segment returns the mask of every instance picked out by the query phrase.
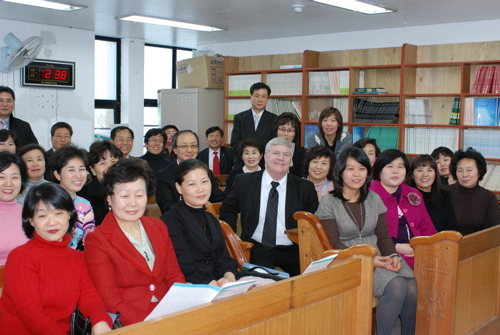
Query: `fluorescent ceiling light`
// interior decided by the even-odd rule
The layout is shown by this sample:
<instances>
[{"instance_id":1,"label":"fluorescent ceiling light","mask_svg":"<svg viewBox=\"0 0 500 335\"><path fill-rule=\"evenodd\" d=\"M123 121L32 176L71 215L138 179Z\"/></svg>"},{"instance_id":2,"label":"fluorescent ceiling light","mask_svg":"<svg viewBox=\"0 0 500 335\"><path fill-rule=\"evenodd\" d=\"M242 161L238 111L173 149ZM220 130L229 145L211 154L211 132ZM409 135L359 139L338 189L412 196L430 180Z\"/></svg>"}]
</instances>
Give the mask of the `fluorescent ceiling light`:
<instances>
[{"instance_id":1,"label":"fluorescent ceiling light","mask_svg":"<svg viewBox=\"0 0 500 335\"><path fill-rule=\"evenodd\" d=\"M123 17L116 19L122 20L152 24L181 28L202 31L209 32L220 31L225 29L213 27L194 24L188 23L159 18L145 16L135 15L131 15Z\"/></svg>"},{"instance_id":2,"label":"fluorescent ceiling light","mask_svg":"<svg viewBox=\"0 0 500 335\"><path fill-rule=\"evenodd\" d=\"M329 5L346 9L367 14L376 14L394 12L397 10L388 9L380 6L359 1L355 0L311 0L313 1Z\"/></svg>"},{"instance_id":3,"label":"fluorescent ceiling light","mask_svg":"<svg viewBox=\"0 0 500 335\"><path fill-rule=\"evenodd\" d=\"M65 11L72 11L87 8L87 6L67 4L63 3L49 1L41 0L2 0L5 2L9 2L13 3L33 6L45 8L50 9Z\"/></svg>"}]
</instances>

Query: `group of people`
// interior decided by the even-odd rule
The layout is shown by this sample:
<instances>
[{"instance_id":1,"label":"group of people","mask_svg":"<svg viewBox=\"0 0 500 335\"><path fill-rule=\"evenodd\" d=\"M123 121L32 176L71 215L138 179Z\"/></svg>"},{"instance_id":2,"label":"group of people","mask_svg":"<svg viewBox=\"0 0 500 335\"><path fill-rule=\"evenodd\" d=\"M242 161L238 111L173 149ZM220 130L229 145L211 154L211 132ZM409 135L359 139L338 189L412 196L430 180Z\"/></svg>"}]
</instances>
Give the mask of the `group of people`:
<instances>
[{"instance_id":1,"label":"group of people","mask_svg":"<svg viewBox=\"0 0 500 335\"><path fill-rule=\"evenodd\" d=\"M415 326L417 288L412 269L414 252L409 243L414 236L428 236L443 230L455 230L467 234L500 224L500 212L495 195L478 184L486 172L486 162L480 153L470 149L454 152L441 146L430 154L414 157L411 163L403 152L392 148L381 152L374 139L365 138L353 144L351 135L343 129L342 115L335 107L328 107L320 114L317 132L308 137L308 150L300 146L301 121L292 113L274 114L264 110L272 90L263 82L251 86L251 109L235 115L230 148L223 146L224 131L218 127L209 127L205 133L208 148L200 152L199 136L191 130L179 130L174 124L149 130L144 137L145 154L139 158L130 156L135 136L133 130L122 125L111 130L110 141L95 141L87 151L71 144L72 127L60 121L51 128L52 147L48 152L36 142L36 137L27 136L29 125L13 117L15 94L8 88L0 87L0 150L0 175L0 265L5 264L5 285L0 302L0 333L33 334L68 333L71 313L77 304L83 314L90 317L96 334L110 330L113 323L106 312L119 312L124 325L140 322L152 311L174 282L202 283L221 286L250 274L238 270L238 263L230 257L218 219L204 209L207 201L222 202L220 217L236 231L241 220L241 239L254 243L249 262L269 268L279 267L293 276L300 274L298 246L288 239L285 230L298 227L292 215L299 210L314 213L322 222L335 249L344 249L359 243L371 244L379 249L374 261L374 295L380 298L377 309L377 333L388 334L399 317L403 334L412 334ZM154 196L163 215L158 219L144 216L148 200ZM220 190L215 176L228 174L224 191ZM21 124L21 136L14 129Z\"/></svg>"}]
</instances>

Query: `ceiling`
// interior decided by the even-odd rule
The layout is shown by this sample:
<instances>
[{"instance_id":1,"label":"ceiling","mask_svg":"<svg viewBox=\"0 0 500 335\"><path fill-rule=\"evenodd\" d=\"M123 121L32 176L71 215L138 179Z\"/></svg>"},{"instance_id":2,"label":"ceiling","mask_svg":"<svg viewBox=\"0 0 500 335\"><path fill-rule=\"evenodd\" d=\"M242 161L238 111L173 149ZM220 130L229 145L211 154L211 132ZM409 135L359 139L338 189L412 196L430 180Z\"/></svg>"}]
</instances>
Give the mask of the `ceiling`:
<instances>
[{"instance_id":1,"label":"ceiling","mask_svg":"<svg viewBox=\"0 0 500 335\"><path fill-rule=\"evenodd\" d=\"M122 38L124 37L143 38L147 43L190 48L195 48L200 45L327 33L368 30L469 21L487 20L500 18L500 1L496 0L372 0L371 2L396 10L396 13L373 15L366 15L325 5L307 0L67 0L67 3L84 5L89 8L72 12L64 12L8 3L0 1L0 18L83 29L95 31L96 35ZM137 23L119 21L115 18L130 14L139 14L213 26L226 29L220 32L201 32ZM305 5L301 13L295 13L291 5L299 1Z\"/></svg>"}]
</instances>

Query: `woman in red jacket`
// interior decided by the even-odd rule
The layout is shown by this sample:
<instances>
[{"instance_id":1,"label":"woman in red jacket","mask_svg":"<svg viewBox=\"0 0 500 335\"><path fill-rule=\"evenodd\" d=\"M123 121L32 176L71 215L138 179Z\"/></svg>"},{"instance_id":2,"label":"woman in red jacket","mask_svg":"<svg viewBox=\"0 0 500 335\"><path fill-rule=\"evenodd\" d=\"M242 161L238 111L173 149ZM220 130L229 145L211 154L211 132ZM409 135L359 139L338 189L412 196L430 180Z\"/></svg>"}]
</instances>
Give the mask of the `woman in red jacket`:
<instances>
[{"instance_id":1,"label":"woman in red jacket","mask_svg":"<svg viewBox=\"0 0 500 335\"><path fill-rule=\"evenodd\" d=\"M70 237L68 233L74 226L77 216L72 199L66 190L52 183L44 183L31 189L25 200L22 214L23 220L22 227L26 236L31 239L25 244L16 248L9 254L4 272L5 284L0 302L0 334L14 334L18 335L37 334L56 335L69 334L71 315L77 304L84 317L89 316L93 326L92 334L100 334L111 330L111 320L107 313L103 303L90 278L85 261L84 254L69 247Z\"/></svg>"},{"instance_id":2,"label":"woman in red jacket","mask_svg":"<svg viewBox=\"0 0 500 335\"><path fill-rule=\"evenodd\" d=\"M160 220L143 216L148 200L155 192L155 180L152 170L143 162L138 160L124 159L109 168L102 181L103 191L111 208L100 226L92 233L87 236L85 248L86 258L90 274L97 289L101 296L108 311L120 311L123 326L143 321L175 282L185 283L184 277L180 270L166 225Z\"/></svg>"},{"instance_id":3,"label":"woman in red jacket","mask_svg":"<svg viewBox=\"0 0 500 335\"><path fill-rule=\"evenodd\" d=\"M388 231L395 245L397 251L405 260L412 269L414 262L414 252L409 243L410 239L415 236L429 236L437 233L433 223L427 211L422 195L417 189L404 184L406 178L409 171L409 163L405 154L399 150L393 149L387 149L379 155L374 165L374 169L373 176L374 180L371 185L370 190L378 194L387 208L386 217L387 219Z\"/></svg>"}]
</instances>

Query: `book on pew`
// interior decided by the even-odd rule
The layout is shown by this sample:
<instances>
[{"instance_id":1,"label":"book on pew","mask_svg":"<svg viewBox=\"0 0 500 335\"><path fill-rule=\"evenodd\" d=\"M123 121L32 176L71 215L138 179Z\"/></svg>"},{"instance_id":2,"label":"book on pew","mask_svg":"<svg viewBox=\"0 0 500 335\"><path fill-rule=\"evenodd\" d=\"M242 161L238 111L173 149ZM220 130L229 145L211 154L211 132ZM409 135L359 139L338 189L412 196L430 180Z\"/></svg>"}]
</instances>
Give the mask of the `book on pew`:
<instances>
[{"instance_id":1,"label":"book on pew","mask_svg":"<svg viewBox=\"0 0 500 335\"><path fill-rule=\"evenodd\" d=\"M277 270L254 264L248 263L243 263L243 265L242 270L247 271L252 271L265 274L268 274L281 277L286 279L290 277L289 273Z\"/></svg>"},{"instance_id":2,"label":"book on pew","mask_svg":"<svg viewBox=\"0 0 500 335\"><path fill-rule=\"evenodd\" d=\"M167 293L152 312L148 315L144 321L163 316L217 300L228 297L247 291L256 284L256 280L248 280L246 281L239 281L228 283L220 287L203 284L190 284L174 283Z\"/></svg>"},{"instance_id":3,"label":"book on pew","mask_svg":"<svg viewBox=\"0 0 500 335\"><path fill-rule=\"evenodd\" d=\"M312 262L303 273L304 274L309 273L323 269L327 268L335 259L338 255L339 254L334 254L336 255L331 255L323 258L319 260L315 261Z\"/></svg>"}]
</instances>

